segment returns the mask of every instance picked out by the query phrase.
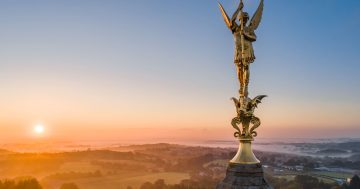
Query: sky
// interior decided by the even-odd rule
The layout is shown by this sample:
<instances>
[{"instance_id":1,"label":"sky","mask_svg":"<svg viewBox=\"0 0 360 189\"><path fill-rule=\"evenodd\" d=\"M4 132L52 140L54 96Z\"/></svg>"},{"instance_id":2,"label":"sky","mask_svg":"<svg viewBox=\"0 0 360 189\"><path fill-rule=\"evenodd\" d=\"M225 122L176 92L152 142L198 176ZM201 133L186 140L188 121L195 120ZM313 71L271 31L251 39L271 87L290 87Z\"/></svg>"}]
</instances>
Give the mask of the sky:
<instances>
[{"instance_id":1,"label":"sky","mask_svg":"<svg viewBox=\"0 0 360 189\"><path fill-rule=\"evenodd\" d=\"M222 18L215 0L155 0L151 1L141 0L122 1L110 0L103 1L97 0L33 0L0 0L0 137L4 141L24 141L42 138L57 140L157 140L169 139L184 140L233 140L230 122L236 113L230 97L237 96L239 86L233 61L233 39ZM259 106L255 113L263 122L258 130L259 138L333 138L360 137L360 51L360 0L340 0L314 1L292 0L265 0L265 4L262 22L256 32L258 39L254 44L257 59L251 66L249 92L251 97L263 94L268 95ZM239 2L234 0L220 0L228 14L232 14ZM252 15L258 4L259 0L245 0L245 10ZM33 133L33 128L40 123L45 129L42 135Z\"/></svg>"}]
</instances>

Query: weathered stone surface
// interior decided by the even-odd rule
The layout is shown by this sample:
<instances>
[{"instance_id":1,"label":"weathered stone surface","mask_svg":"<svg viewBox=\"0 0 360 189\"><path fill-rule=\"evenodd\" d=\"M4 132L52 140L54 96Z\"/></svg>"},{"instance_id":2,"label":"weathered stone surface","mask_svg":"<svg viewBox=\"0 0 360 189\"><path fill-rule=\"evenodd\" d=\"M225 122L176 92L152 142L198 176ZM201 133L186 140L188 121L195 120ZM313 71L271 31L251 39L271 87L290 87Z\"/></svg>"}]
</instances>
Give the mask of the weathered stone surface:
<instances>
[{"instance_id":1,"label":"weathered stone surface","mask_svg":"<svg viewBox=\"0 0 360 189\"><path fill-rule=\"evenodd\" d=\"M222 182L217 185L216 189L273 189L270 185L269 186L264 178L264 176L262 166L259 162L259 164L234 164L230 163L227 169L226 176Z\"/></svg>"}]
</instances>

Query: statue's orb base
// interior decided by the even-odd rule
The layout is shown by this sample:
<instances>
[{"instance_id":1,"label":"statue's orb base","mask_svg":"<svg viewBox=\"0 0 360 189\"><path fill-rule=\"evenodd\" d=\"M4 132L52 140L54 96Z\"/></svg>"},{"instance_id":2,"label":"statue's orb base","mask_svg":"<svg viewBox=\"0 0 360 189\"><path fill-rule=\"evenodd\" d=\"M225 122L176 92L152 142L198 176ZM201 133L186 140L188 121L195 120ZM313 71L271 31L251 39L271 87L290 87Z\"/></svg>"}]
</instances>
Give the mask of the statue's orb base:
<instances>
[{"instance_id":1,"label":"statue's orb base","mask_svg":"<svg viewBox=\"0 0 360 189\"><path fill-rule=\"evenodd\" d=\"M229 163L226 174L226 176L223 181L216 186L216 189L274 189L265 181L264 176L262 165L260 163L254 164L247 164Z\"/></svg>"},{"instance_id":2,"label":"statue's orb base","mask_svg":"<svg viewBox=\"0 0 360 189\"><path fill-rule=\"evenodd\" d=\"M238 150L236 154L230 162L230 163L247 164L259 164L260 162L256 157L253 152L252 150L251 143L253 139L239 139L240 142Z\"/></svg>"}]
</instances>

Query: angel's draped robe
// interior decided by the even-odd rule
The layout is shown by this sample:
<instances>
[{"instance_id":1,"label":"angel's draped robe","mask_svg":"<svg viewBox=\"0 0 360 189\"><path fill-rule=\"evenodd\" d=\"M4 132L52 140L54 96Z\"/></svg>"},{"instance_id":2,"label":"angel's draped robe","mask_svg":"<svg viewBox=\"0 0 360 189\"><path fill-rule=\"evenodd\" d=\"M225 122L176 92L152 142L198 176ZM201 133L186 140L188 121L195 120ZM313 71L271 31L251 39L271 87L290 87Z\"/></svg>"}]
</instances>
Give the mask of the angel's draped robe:
<instances>
[{"instance_id":1,"label":"angel's draped robe","mask_svg":"<svg viewBox=\"0 0 360 189\"><path fill-rule=\"evenodd\" d=\"M252 43L256 40L248 38L247 35L256 38L254 31L250 31L252 30L248 27L244 27L244 34L245 32L244 39L244 57L242 57L242 50L241 37L240 30L238 27L236 30L233 34L235 43L234 62L236 64L241 64L246 63L244 64L253 63L255 59L255 57L254 50L252 44Z\"/></svg>"}]
</instances>

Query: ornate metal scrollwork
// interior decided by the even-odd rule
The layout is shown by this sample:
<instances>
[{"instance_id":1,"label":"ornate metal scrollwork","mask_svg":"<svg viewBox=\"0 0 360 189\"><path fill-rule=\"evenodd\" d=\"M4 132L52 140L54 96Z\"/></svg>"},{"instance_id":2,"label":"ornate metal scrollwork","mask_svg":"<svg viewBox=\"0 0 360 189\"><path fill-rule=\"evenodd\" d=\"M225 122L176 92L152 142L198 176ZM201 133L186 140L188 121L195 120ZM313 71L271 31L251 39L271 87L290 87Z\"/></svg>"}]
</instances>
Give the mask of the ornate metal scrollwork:
<instances>
[{"instance_id":1,"label":"ornate metal scrollwork","mask_svg":"<svg viewBox=\"0 0 360 189\"><path fill-rule=\"evenodd\" d=\"M252 139L257 136L257 132L254 130L259 127L261 123L259 118L255 116L254 115L254 111L257 106L265 96L266 95L260 95L252 99L248 98L244 99L240 98L239 100L235 98L231 98L234 102L236 108L237 116L232 119L231 124L236 131L233 136L237 138L248 139ZM240 124L242 125L240 130ZM252 125L251 127L249 126Z\"/></svg>"},{"instance_id":2,"label":"ornate metal scrollwork","mask_svg":"<svg viewBox=\"0 0 360 189\"><path fill-rule=\"evenodd\" d=\"M257 117L253 116L250 122L253 124L253 125L250 130L250 134L252 137L256 137L257 136L257 132L254 130L259 127L261 123L260 119Z\"/></svg>"},{"instance_id":3,"label":"ornate metal scrollwork","mask_svg":"<svg viewBox=\"0 0 360 189\"><path fill-rule=\"evenodd\" d=\"M240 117L234 117L231 122L231 125L238 131L234 132L234 137L240 137L241 135L242 134L240 129L238 125L242 123Z\"/></svg>"}]
</instances>

